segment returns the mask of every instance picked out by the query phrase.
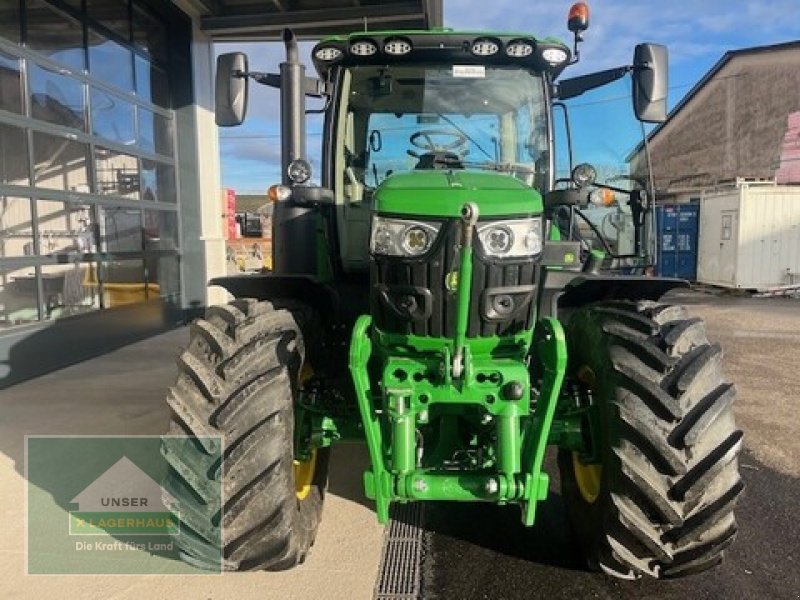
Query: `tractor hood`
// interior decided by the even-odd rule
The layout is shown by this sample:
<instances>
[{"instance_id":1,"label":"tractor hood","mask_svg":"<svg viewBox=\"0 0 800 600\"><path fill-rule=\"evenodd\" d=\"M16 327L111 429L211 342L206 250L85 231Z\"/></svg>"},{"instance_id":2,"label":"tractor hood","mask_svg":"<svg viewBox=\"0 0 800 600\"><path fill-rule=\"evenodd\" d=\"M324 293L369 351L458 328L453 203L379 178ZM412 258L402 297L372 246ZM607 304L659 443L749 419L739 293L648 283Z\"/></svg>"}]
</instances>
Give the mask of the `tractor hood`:
<instances>
[{"instance_id":1,"label":"tractor hood","mask_svg":"<svg viewBox=\"0 0 800 600\"><path fill-rule=\"evenodd\" d=\"M478 204L481 217L496 217L513 216L542 213L543 208L542 197L537 191L511 175L494 172L469 170L443 170L419 171L394 174L379 186L375 194L375 209L380 214L403 214L424 217L459 217L461 208L467 202L474 202Z\"/></svg>"}]
</instances>

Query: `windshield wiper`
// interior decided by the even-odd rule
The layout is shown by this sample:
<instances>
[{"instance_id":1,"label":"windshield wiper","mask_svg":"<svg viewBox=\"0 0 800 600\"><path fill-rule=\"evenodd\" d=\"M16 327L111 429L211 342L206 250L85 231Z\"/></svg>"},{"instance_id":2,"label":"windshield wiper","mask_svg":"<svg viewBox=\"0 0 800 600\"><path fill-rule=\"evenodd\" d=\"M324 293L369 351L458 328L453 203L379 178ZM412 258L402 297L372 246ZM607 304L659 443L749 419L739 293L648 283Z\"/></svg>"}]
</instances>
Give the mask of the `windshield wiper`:
<instances>
[{"instance_id":1,"label":"windshield wiper","mask_svg":"<svg viewBox=\"0 0 800 600\"><path fill-rule=\"evenodd\" d=\"M521 164L494 162L473 162L461 161L465 168L475 168L485 170L489 170L501 172L512 172L519 173L536 174L535 168Z\"/></svg>"}]
</instances>

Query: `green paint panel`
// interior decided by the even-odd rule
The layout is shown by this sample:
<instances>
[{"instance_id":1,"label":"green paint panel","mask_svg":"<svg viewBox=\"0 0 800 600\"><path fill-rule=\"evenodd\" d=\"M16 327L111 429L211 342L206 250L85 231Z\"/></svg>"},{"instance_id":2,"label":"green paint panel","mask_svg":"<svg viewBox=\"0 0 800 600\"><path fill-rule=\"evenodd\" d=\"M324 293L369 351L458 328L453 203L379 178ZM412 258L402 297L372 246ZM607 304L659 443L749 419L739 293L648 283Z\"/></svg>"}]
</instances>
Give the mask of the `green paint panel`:
<instances>
[{"instance_id":1,"label":"green paint panel","mask_svg":"<svg viewBox=\"0 0 800 600\"><path fill-rule=\"evenodd\" d=\"M520 215L541 213L543 209L542 196L514 176L493 172L468 170L442 171L416 171L396 174L388 178L376 191L375 202L377 212L388 214L403 214L419 216L459 218L462 206L467 202L478 203L481 217L511 217Z\"/></svg>"}]
</instances>

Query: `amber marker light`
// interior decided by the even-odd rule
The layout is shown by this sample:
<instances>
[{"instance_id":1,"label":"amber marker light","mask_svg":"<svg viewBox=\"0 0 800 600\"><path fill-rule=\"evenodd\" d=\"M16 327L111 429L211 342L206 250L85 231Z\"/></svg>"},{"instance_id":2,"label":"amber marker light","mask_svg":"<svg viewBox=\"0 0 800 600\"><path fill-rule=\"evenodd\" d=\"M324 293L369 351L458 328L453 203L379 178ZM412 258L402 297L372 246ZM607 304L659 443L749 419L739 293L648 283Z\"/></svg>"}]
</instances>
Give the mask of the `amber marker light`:
<instances>
[{"instance_id":1,"label":"amber marker light","mask_svg":"<svg viewBox=\"0 0 800 600\"><path fill-rule=\"evenodd\" d=\"M274 203L287 200L291 194L291 189L283 185L277 184L269 187L267 194L269 200Z\"/></svg>"},{"instance_id":2,"label":"amber marker light","mask_svg":"<svg viewBox=\"0 0 800 600\"><path fill-rule=\"evenodd\" d=\"M590 13L588 4L584 2L578 2L573 4L568 14L568 29L572 32L578 33L587 30L589 26Z\"/></svg>"}]
</instances>

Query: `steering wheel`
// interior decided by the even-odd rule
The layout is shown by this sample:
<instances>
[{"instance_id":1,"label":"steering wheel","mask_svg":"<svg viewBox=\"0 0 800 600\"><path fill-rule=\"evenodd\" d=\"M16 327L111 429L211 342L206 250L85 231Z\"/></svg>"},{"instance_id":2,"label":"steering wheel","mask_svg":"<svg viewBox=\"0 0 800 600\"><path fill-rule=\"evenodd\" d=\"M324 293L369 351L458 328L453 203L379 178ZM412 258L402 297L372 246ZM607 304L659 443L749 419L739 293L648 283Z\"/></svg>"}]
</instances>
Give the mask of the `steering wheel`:
<instances>
[{"instance_id":1,"label":"steering wheel","mask_svg":"<svg viewBox=\"0 0 800 600\"><path fill-rule=\"evenodd\" d=\"M409 141L415 147L421 150L431 153L442 153L463 148L467 145L467 137L464 135L455 131L445 130L432 130L420 130L411 135ZM450 141L438 144L434 141L434 137L441 137L450 138ZM418 157L418 154L409 150L409 154Z\"/></svg>"}]
</instances>

